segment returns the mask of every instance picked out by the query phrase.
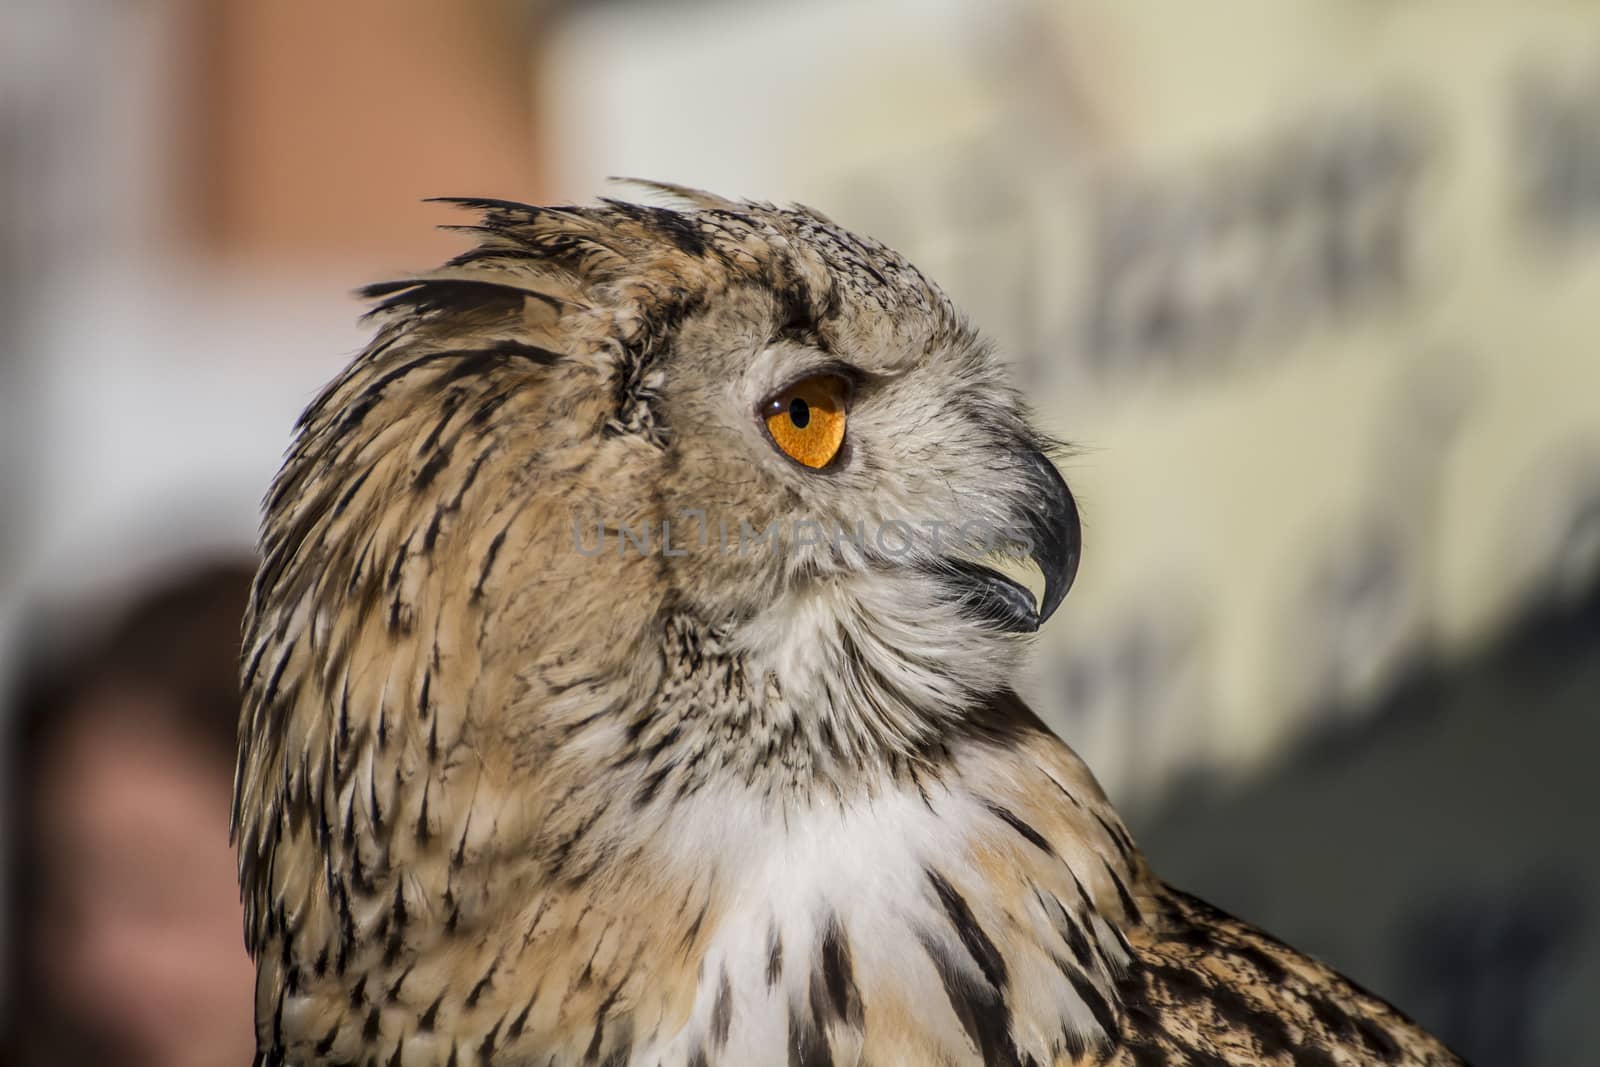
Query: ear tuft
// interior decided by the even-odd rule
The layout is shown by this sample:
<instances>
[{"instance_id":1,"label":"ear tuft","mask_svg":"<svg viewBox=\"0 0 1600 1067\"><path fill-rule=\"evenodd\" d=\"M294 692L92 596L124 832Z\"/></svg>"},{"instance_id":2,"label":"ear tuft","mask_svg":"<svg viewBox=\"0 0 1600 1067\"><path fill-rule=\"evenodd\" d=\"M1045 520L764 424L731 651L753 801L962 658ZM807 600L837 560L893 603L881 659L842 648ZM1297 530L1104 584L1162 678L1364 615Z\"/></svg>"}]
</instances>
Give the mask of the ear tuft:
<instances>
[{"instance_id":1,"label":"ear tuft","mask_svg":"<svg viewBox=\"0 0 1600 1067\"><path fill-rule=\"evenodd\" d=\"M706 191L674 183L623 176L610 176L607 180L613 183L628 185L667 196L686 206L705 210L744 211L748 206Z\"/></svg>"}]
</instances>

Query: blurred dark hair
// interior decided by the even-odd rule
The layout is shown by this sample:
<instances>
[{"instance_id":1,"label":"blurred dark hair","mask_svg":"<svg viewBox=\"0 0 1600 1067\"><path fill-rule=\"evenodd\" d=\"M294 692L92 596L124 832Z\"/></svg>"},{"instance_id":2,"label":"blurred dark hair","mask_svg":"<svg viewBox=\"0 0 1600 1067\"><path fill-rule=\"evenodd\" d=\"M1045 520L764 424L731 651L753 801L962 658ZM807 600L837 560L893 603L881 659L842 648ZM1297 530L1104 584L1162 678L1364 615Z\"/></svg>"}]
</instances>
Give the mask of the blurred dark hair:
<instances>
[{"instance_id":1,"label":"blurred dark hair","mask_svg":"<svg viewBox=\"0 0 1600 1067\"><path fill-rule=\"evenodd\" d=\"M162 706L171 712L167 724L233 762L239 700L238 675L241 624L254 571L253 562L228 560L189 570L145 590L112 614L112 622L104 630L52 654L36 651L32 663L25 662L17 695L10 753L15 770L26 772L26 753L38 750L67 723L83 697L106 684L129 686L163 697Z\"/></svg>"},{"instance_id":2,"label":"blurred dark hair","mask_svg":"<svg viewBox=\"0 0 1600 1067\"><path fill-rule=\"evenodd\" d=\"M4 988L7 992L0 1062L17 1063L39 1056L41 1043L49 1047L52 1061L65 1051L51 1005L39 1003L30 933L38 908L37 858L48 843L38 840L34 823L43 758L57 738L89 711L87 697L108 688L136 691L159 699L138 702L140 712L161 717L151 724L193 743L195 753L230 775L234 757L239 701L238 672L242 622L255 564L243 558L213 561L155 581L106 614L110 624L77 634L54 649L25 649L6 728L4 784L7 790L5 847L6 911Z\"/></svg>"}]
</instances>

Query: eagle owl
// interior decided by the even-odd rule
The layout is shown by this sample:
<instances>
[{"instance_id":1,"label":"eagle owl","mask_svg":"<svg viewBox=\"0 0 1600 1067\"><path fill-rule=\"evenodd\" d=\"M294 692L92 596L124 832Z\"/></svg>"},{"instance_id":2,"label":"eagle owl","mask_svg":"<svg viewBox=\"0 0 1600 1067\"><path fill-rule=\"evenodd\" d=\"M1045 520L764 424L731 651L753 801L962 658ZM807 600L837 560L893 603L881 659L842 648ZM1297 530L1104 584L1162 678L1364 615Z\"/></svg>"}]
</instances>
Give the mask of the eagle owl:
<instances>
[{"instance_id":1,"label":"eagle owl","mask_svg":"<svg viewBox=\"0 0 1600 1067\"><path fill-rule=\"evenodd\" d=\"M265 503L261 562L247 620L234 820L249 947L255 957L258 1065L737 1067L1458 1064L1458 1059L1404 1016L1315 961L1156 879L1087 768L1012 692L1029 635L1058 606L1077 569L1080 530L1074 501L998 361L944 294L898 254L815 213L658 185L681 206L540 207L473 199L475 246L432 272L370 287L376 338L310 405ZM1004 556L1031 558L1042 574L1042 596L996 570Z\"/></svg>"}]
</instances>

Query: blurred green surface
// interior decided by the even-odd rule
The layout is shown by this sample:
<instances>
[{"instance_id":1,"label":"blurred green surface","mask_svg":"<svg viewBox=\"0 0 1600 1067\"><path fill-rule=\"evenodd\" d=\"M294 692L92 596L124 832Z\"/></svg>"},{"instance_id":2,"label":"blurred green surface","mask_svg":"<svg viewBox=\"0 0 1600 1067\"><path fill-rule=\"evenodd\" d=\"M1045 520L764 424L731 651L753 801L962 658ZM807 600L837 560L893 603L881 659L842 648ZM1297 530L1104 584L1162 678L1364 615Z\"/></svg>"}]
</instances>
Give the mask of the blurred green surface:
<instances>
[{"instance_id":1,"label":"blurred green surface","mask_svg":"<svg viewBox=\"0 0 1600 1067\"><path fill-rule=\"evenodd\" d=\"M1600 793L1593 764L1600 747L1600 596L1581 611L1535 621L1482 658L1413 677L1366 726L1322 735L1264 776L1227 791L1195 781L1179 789L1156 809L1134 814L1134 828L1160 874L1333 964L1439 1032L1480 1067L1569 1067L1600 1063L1589 1017L1600 991Z\"/></svg>"}]
</instances>

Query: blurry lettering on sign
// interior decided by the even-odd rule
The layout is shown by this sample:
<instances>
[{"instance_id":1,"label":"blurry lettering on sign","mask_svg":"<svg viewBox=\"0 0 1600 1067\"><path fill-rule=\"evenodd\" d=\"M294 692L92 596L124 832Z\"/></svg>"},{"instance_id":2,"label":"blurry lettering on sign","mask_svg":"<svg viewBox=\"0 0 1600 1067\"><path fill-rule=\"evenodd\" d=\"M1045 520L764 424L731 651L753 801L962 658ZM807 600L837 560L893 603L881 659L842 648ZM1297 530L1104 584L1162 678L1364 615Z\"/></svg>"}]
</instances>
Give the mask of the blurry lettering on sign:
<instances>
[{"instance_id":1,"label":"blurry lettering on sign","mask_svg":"<svg viewBox=\"0 0 1600 1067\"><path fill-rule=\"evenodd\" d=\"M937 270L951 292L976 317L1003 325L1007 348L1018 353L1018 370L1033 388L1056 385L1069 377L1115 390L1158 375L1192 378L1238 369L1255 353L1388 307L1410 295L1416 283L1415 253L1422 221L1415 193L1431 155L1425 130L1412 111L1387 103L1317 121L1303 120L1207 170L1188 167L1162 174L1115 173L1103 184L1104 194L1081 200L1075 193L1084 178L1081 161L1068 158L1042 177L1037 169L1021 174L1014 165L1017 148L1003 133L956 140L906 174L884 165L840 179L829 200L849 205L889 242L915 251L958 248ZM1082 281L1065 285L1053 262L1061 249L1086 249Z\"/></svg>"},{"instance_id":2,"label":"blurry lettering on sign","mask_svg":"<svg viewBox=\"0 0 1600 1067\"><path fill-rule=\"evenodd\" d=\"M1384 110L1328 121L1296 136L1276 138L1250 157L1201 174L1123 182L1097 208L1081 350L1092 375L1107 384L1154 373L1204 374L1228 368L1250 344L1289 341L1404 296L1412 288L1417 224L1414 192L1428 154L1420 129L1400 112Z\"/></svg>"},{"instance_id":3,"label":"blurry lettering on sign","mask_svg":"<svg viewBox=\"0 0 1600 1067\"><path fill-rule=\"evenodd\" d=\"M1586 77L1562 79L1542 71L1530 71L1519 83L1513 98L1511 130L1517 203L1521 220L1540 238L1556 246L1600 238L1600 63Z\"/></svg>"}]
</instances>

